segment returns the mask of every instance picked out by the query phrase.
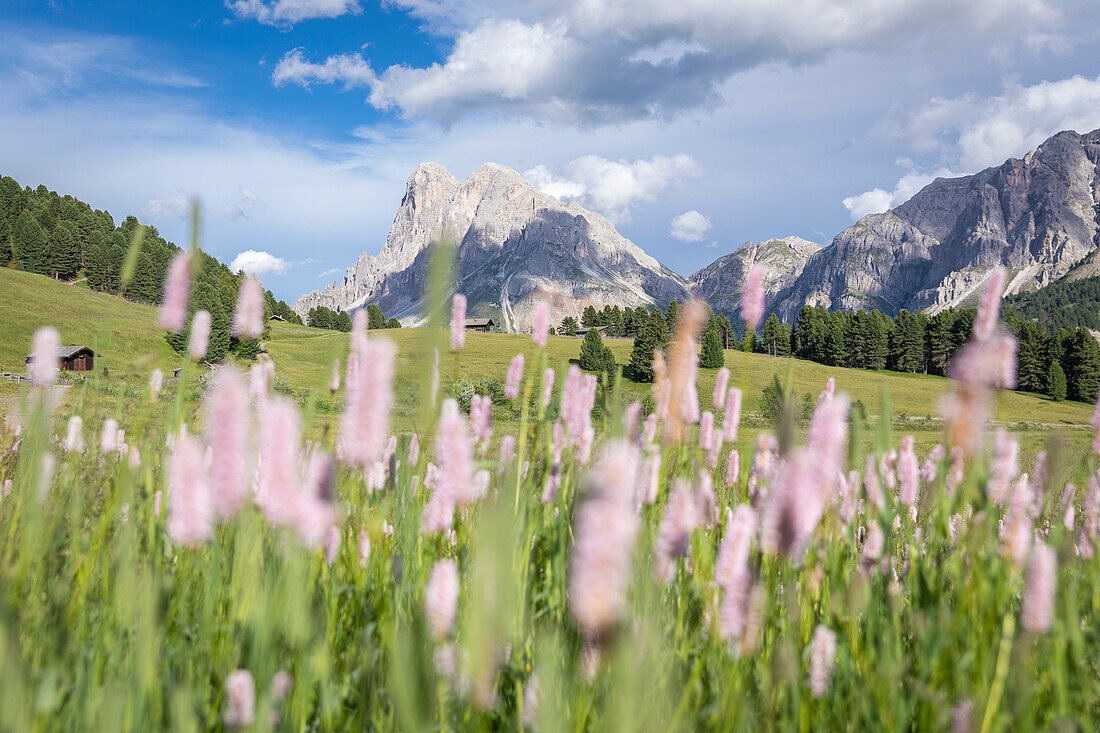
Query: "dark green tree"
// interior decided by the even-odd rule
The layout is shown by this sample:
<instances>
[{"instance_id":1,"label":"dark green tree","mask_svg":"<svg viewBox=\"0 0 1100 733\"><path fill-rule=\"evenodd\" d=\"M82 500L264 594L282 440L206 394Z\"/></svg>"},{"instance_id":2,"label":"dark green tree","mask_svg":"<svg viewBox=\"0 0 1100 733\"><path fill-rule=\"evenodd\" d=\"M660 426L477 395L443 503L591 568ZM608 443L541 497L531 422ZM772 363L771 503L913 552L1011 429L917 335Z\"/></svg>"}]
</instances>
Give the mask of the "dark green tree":
<instances>
[{"instance_id":1,"label":"dark green tree","mask_svg":"<svg viewBox=\"0 0 1100 733\"><path fill-rule=\"evenodd\" d=\"M1053 401L1058 402L1065 400L1067 393L1067 381L1065 373L1058 360L1052 360L1047 375L1047 394Z\"/></svg>"},{"instance_id":2,"label":"dark green tree","mask_svg":"<svg viewBox=\"0 0 1100 733\"><path fill-rule=\"evenodd\" d=\"M579 364L581 368L587 371L599 371L603 365L603 354L604 348L600 332L595 328L591 328L587 333L582 342L579 357Z\"/></svg>"},{"instance_id":3,"label":"dark green tree","mask_svg":"<svg viewBox=\"0 0 1100 733\"><path fill-rule=\"evenodd\" d=\"M590 328L599 325L599 316L596 310L593 306L589 305L582 311L581 326Z\"/></svg>"},{"instance_id":4,"label":"dark green tree","mask_svg":"<svg viewBox=\"0 0 1100 733\"><path fill-rule=\"evenodd\" d=\"M20 269L41 274L48 274L48 241L46 233L29 209L25 209L15 223L13 234L13 246L16 264Z\"/></svg>"},{"instance_id":5,"label":"dark green tree","mask_svg":"<svg viewBox=\"0 0 1100 733\"><path fill-rule=\"evenodd\" d=\"M336 316L334 320L334 328L339 331L344 332L350 332L352 329L352 321L350 316L347 311L341 311Z\"/></svg>"},{"instance_id":6,"label":"dark green tree","mask_svg":"<svg viewBox=\"0 0 1100 733\"><path fill-rule=\"evenodd\" d=\"M655 350L664 348L666 337L665 321L657 314L653 314L647 320L634 340L629 366L631 379L640 382L652 382L654 378L652 364Z\"/></svg>"},{"instance_id":7,"label":"dark green tree","mask_svg":"<svg viewBox=\"0 0 1100 733\"><path fill-rule=\"evenodd\" d=\"M1100 387L1100 345L1087 329L1080 328L1075 332L1065 357L1069 399L1091 403L1096 401L1097 392Z\"/></svg>"},{"instance_id":8,"label":"dark green tree","mask_svg":"<svg viewBox=\"0 0 1100 733\"><path fill-rule=\"evenodd\" d=\"M386 322L385 328L390 329L398 329L402 327L400 321L394 317L390 317Z\"/></svg>"},{"instance_id":9,"label":"dark green tree","mask_svg":"<svg viewBox=\"0 0 1100 733\"><path fill-rule=\"evenodd\" d=\"M57 224L50 236L49 263L49 272L59 279L69 280L75 277L80 267L80 250L78 242L74 238L72 232L66 224Z\"/></svg>"},{"instance_id":10,"label":"dark green tree","mask_svg":"<svg viewBox=\"0 0 1100 733\"><path fill-rule=\"evenodd\" d=\"M700 363L700 367L711 369L718 369L724 366L724 354L717 324L712 320L709 327L706 330L702 338L701 344Z\"/></svg>"},{"instance_id":11,"label":"dark green tree","mask_svg":"<svg viewBox=\"0 0 1100 733\"><path fill-rule=\"evenodd\" d=\"M386 319L380 306L376 303L372 303L367 306L368 329L372 330L385 328ZM350 326L348 330L350 331Z\"/></svg>"},{"instance_id":12,"label":"dark green tree","mask_svg":"<svg viewBox=\"0 0 1100 733\"><path fill-rule=\"evenodd\" d=\"M562 321L557 330L558 335L575 335L578 328L577 320L571 316L567 316Z\"/></svg>"}]
</instances>

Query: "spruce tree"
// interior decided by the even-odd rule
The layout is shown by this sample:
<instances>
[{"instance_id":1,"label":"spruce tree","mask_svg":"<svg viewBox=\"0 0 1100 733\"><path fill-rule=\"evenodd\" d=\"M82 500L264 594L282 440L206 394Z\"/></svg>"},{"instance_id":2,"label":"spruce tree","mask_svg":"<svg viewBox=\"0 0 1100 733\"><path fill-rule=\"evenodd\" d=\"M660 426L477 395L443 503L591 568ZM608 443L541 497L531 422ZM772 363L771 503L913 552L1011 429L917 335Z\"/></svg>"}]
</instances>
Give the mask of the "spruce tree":
<instances>
[{"instance_id":1,"label":"spruce tree","mask_svg":"<svg viewBox=\"0 0 1100 733\"><path fill-rule=\"evenodd\" d=\"M402 327L400 321L394 317L390 317L386 322L385 328L390 329L398 329Z\"/></svg>"},{"instance_id":2,"label":"spruce tree","mask_svg":"<svg viewBox=\"0 0 1100 733\"><path fill-rule=\"evenodd\" d=\"M643 382L652 382L654 378L652 363L655 350L663 348L665 337L665 328L664 319L654 313L646 320L639 333L634 340L629 366L632 380Z\"/></svg>"},{"instance_id":3,"label":"spruce tree","mask_svg":"<svg viewBox=\"0 0 1100 733\"><path fill-rule=\"evenodd\" d=\"M712 320L710 325L704 334L701 343L700 366L704 368L713 369L721 368L724 364L724 355L717 325Z\"/></svg>"},{"instance_id":4,"label":"spruce tree","mask_svg":"<svg viewBox=\"0 0 1100 733\"><path fill-rule=\"evenodd\" d=\"M41 274L46 274L48 270L48 241L46 233L29 209L25 209L16 221L13 233L14 254L16 263L19 269Z\"/></svg>"},{"instance_id":5,"label":"spruce tree","mask_svg":"<svg viewBox=\"0 0 1100 733\"><path fill-rule=\"evenodd\" d=\"M385 328L386 319L381 308L378 304L372 303L367 306L367 314L368 322L367 327L372 330ZM348 330L350 331L350 326Z\"/></svg>"},{"instance_id":6,"label":"spruce tree","mask_svg":"<svg viewBox=\"0 0 1100 733\"><path fill-rule=\"evenodd\" d=\"M79 246L68 227L63 224L58 224L50 235L49 264L49 269L52 274L61 279L68 280L76 276L80 266L80 255Z\"/></svg>"},{"instance_id":7,"label":"spruce tree","mask_svg":"<svg viewBox=\"0 0 1100 733\"><path fill-rule=\"evenodd\" d=\"M1068 396L1072 399L1090 403L1095 402L1100 384L1100 345L1087 329L1079 328L1074 335L1066 355L1067 367Z\"/></svg>"},{"instance_id":8,"label":"spruce tree","mask_svg":"<svg viewBox=\"0 0 1100 733\"><path fill-rule=\"evenodd\" d=\"M578 327L576 319L571 316L566 316L562 321L557 330L558 335L575 335Z\"/></svg>"},{"instance_id":9,"label":"spruce tree","mask_svg":"<svg viewBox=\"0 0 1100 733\"><path fill-rule=\"evenodd\" d=\"M601 336L599 331L592 327L587 333L582 343L579 356L579 364L581 368L587 371L600 371L604 364L604 347Z\"/></svg>"},{"instance_id":10,"label":"spruce tree","mask_svg":"<svg viewBox=\"0 0 1100 733\"><path fill-rule=\"evenodd\" d=\"M599 319L597 312L593 306L589 305L584 310L582 314L581 326L590 328L599 325L598 321Z\"/></svg>"},{"instance_id":11,"label":"spruce tree","mask_svg":"<svg viewBox=\"0 0 1100 733\"><path fill-rule=\"evenodd\" d=\"M1058 402L1065 400L1067 393L1067 382L1065 373L1058 360L1053 360L1047 374L1047 394L1053 401Z\"/></svg>"},{"instance_id":12,"label":"spruce tree","mask_svg":"<svg viewBox=\"0 0 1100 733\"><path fill-rule=\"evenodd\" d=\"M765 321L763 328L761 341L763 352L773 356L778 356L780 351L779 342L781 334L780 323L776 314L772 313Z\"/></svg>"},{"instance_id":13,"label":"spruce tree","mask_svg":"<svg viewBox=\"0 0 1100 733\"><path fill-rule=\"evenodd\" d=\"M673 300L668 305L665 318L666 322L667 331L670 336L675 332L678 317L679 317L680 306L677 302Z\"/></svg>"}]
</instances>

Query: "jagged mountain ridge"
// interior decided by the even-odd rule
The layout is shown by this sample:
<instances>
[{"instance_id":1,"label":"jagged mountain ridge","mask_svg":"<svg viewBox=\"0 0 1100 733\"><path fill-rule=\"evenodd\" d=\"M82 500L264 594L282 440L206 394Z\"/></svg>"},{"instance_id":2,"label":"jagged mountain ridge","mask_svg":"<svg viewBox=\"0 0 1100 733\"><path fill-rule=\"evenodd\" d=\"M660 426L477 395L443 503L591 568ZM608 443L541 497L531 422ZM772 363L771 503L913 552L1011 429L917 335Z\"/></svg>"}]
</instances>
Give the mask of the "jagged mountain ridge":
<instances>
[{"instance_id":1,"label":"jagged mountain ridge","mask_svg":"<svg viewBox=\"0 0 1100 733\"><path fill-rule=\"evenodd\" d=\"M555 321L590 305L659 305L693 294L708 301L715 310L735 317L745 274L754 263L763 267L768 310L792 321L804 303L836 309L876 308L892 314L902 309L935 311L969 302L994 266L1005 265L1010 271L1008 294L1037 289L1064 277L1088 276L1100 268L1100 130L1085 134L1060 132L1026 155L969 176L935 180L905 202L884 213L865 216L823 247L796 237L748 243L683 279L619 234L605 217L541 193L510 168L489 163L461 182L437 163L420 164L409 178L404 197L382 251L376 256L363 254L342 281L300 297L293 307L303 316L314 304L347 311L374 301L407 323L418 320L427 245L441 234L457 244L458 289L468 296L471 314L494 315L508 330L528 330L535 302L548 300Z\"/></svg>"},{"instance_id":2,"label":"jagged mountain ridge","mask_svg":"<svg viewBox=\"0 0 1100 733\"><path fill-rule=\"evenodd\" d=\"M406 191L385 244L378 255L362 254L343 280L298 298L293 308L302 315L318 304L337 310L348 310L377 302L385 312L411 324L421 320L420 301L426 271L429 243L441 237L456 244L457 290L467 295L469 314L493 316L508 330L528 331L536 302L548 301L554 322L589 305L663 305L688 295L687 280L664 266L620 234L607 219L576 204L562 202L539 191L509 167L489 163L460 182L437 162L418 165L407 181Z\"/></svg>"},{"instance_id":3,"label":"jagged mountain ridge","mask_svg":"<svg viewBox=\"0 0 1100 733\"><path fill-rule=\"evenodd\" d=\"M908 200L884 213L866 216L837 235L831 244L809 258L797 279L769 295L768 310L790 320L805 303L836 309L876 308L891 314L903 309L934 312L969 301L995 265L1005 265L1010 272L1007 294L1037 289L1066 275L1100 245L1098 237L1100 178L1100 130L1083 135L1070 131L1056 134L1021 159L1014 159L966 177L936 179Z\"/></svg>"}]
</instances>

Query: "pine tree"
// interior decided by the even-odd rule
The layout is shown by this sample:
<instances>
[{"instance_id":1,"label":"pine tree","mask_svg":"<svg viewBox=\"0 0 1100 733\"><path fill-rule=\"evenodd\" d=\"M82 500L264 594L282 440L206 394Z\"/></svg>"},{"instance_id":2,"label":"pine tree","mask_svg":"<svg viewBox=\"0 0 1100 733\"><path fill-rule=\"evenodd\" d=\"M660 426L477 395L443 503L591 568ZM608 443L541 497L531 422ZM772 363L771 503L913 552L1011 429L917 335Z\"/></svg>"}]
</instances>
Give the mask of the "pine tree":
<instances>
[{"instance_id":1,"label":"pine tree","mask_svg":"<svg viewBox=\"0 0 1100 733\"><path fill-rule=\"evenodd\" d=\"M1053 401L1058 402L1065 400L1067 393L1067 382L1065 373L1060 364L1057 360L1053 360L1050 365L1047 375L1047 393Z\"/></svg>"},{"instance_id":2,"label":"pine tree","mask_svg":"<svg viewBox=\"0 0 1100 733\"><path fill-rule=\"evenodd\" d=\"M384 329L386 320L382 310L378 304L372 303L367 306L368 329L372 330L379 329ZM349 332L350 330L350 319L349 321Z\"/></svg>"},{"instance_id":3,"label":"pine tree","mask_svg":"<svg viewBox=\"0 0 1100 733\"><path fill-rule=\"evenodd\" d=\"M352 321L350 316L347 311L341 311L336 316L334 325L337 330L343 332L350 332L352 329ZM383 325L378 328L385 328L383 320ZM369 323L367 328L370 328Z\"/></svg>"},{"instance_id":4,"label":"pine tree","mask_svg":"<svg viewBox=\"0 0 1100 733\"><path fill-rule=\"evenodd\" d=\"M581 368L587 371L599 371L604 364L604 347L600 333L596 328L591 328L587 333L582 343L579 356L579 364Z\"/></svg>"},{"instance_id":5,"label":"pine tree","mask_svg":"<svg viewBox=\"0 0 1100 733\"><path fill-rule=\"evenodd\" d=\"M956 312L949 310L938 313L931 318L926 331L925 339L928 370L930 374L944 375L955 351L955 345L952 333Z\"/></svg>"},{"instance_id":6,"label":"pine tree","mask_svg":"<svg viewBox=\"0 0 1100 733\"><path fill-rule=\"evenodd\" d=\"M668 305L665 318L667 331L670 337L675 331L678 317L679 317L680 306L677 302L673 300Z\"/></svg>"},{"instance_id":7,"label":"pine tree","mask_svg":"<svg viewBox=\"0 0 1100 733\"><path fill-rule=\"evenodd\" d=\"M1079 328L1074 335L1066 355L1067 369L1068 395L1071 399L1090 403L1095 402L1100 384L1100 345L1087 329Z\"/></svg>"},{"instance_id":8,"label":"pine tree","mask_svg":"<svg viewBox=\"0 0 1100 733\"><path fill-rule=\"evenodd\" d=\"M29 209L25 209L16 221L13 233L13 246L16 262L19 269L41 274L48 274L48 241L46 233Z\"/></svg>"},{"instance_id":9,"label":"pine tree","mask_svg":"<svg viewBox=\"0 0 1100 733\"><path fill-rule=\"evenodd\" d=\"M652 363L655 351L662 348L666 339L664 319L654 313L647 320L634 340L629 366L632 379L639 382L652 382L654 378Z\"/></svg>"},{"instance_id":10,"label":"pine tree","mask_svg":"<svg viewBox=\"0 0 1100 733\"><path fill-rule=\"evenodd\" d=\"M49 264L49 269L52 274L61 279L69 280L76 276L80 266L80 255L79 246L68 227L63 224L58 224L50 235Z\"/></svg>"},{"instance_id":11,"label":"pine tree","mask_svg":"<svg viewBox=\"0 0 1100 733\"><path fill-rule=\"evenodd\" d=\"M385 328L390 329L398 329L402 327L400 321L394 317L390 317L386 322Z\"/></svg>"},{"instance_id":12,"label":"pine tree","mask_svg":"<svg viewBox=\"0 0 1100 733\"><path fill-rule=\"evenodd\" d=\"M704 333L701 344L700 367L711 369L717 369L724 366L724 355L719 334L719 330L713 319Z\"/></svg>"},{"instance_id":13,"label":"pine tree","mask_svg":"<svg viewBox=\"0 0 1100 733\"><path fill-rule=\"evenodd\" d=\"M765 353L774 356L780 355L780 348L779 343L781 335L781 328L777 315L773 313L766 320L763 327L761 342L761 347Z\"/></svg>"},{"instance_id":14,"label":"pine tree","mask_svg":"<svg viewBox=\"0 0 1100 733\"><path fill-rule=\"evenodd\" d=\"M578 327L576 319L570 316L566 316L562 321L557 330L558 335L575 335Z\"/></svg>"},{"instance_id":15,"label":"pine tree","mask_svg":"<svg viewBox=\"0 0 1100 733\"><path fill-rule=\"evenodd\" d=\"M598 323L599 318L597 312L593 306L589 305L584 310L582 314L581 325L584 327L591 328L601 324Z\"/></svg>"}]
</instances>

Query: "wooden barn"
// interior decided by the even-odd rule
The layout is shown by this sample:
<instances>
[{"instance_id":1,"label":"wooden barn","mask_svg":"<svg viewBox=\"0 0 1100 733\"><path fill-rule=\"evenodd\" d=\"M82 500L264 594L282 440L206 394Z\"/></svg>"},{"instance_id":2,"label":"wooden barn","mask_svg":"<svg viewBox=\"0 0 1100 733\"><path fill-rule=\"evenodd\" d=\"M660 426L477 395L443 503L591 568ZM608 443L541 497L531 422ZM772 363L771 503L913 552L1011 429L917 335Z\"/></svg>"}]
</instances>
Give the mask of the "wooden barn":
<instances>
[{"instance_id":1,"label":"wooden barn","mask_svg":"<svg viewBox=\"0 0 1100 733\"><path fill-rule=\"evenodd\" d=\"M464 321L464 327L466 331L479 332L491 332L496 323L490 318L469 318Z\"/></svg>"},{"instance_id":2,"label":"wooden barn","mask_svg":"<svg viewBox=\"0 0 1100 733\"><path fill-rule=\"evenodd\" d=\"M95 355L91 348L81 345L68 345L59 347L58 352L59 367L63 371L92 371L94 367L94 361ZM28 355L25 360L28 370L33 359L33 355Z\"/></svg>"}]
</instances>

